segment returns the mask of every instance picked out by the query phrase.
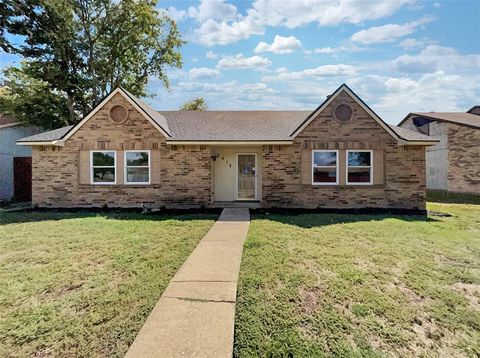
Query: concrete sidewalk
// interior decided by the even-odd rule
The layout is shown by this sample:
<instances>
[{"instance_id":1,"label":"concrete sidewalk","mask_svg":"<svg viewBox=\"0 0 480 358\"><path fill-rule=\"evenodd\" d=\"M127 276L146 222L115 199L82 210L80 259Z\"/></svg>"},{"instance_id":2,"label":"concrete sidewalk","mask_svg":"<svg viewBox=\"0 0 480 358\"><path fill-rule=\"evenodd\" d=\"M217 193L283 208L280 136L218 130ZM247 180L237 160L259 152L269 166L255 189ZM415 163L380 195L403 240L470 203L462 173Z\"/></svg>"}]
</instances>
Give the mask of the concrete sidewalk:
<instances>
[{"instance_id":1,"label":"concrete sidewalk","mask_svg":"<svg viewBox=\"0 0 480 358\"><path fill-rule=\"evenodd\" d=\"M243 247L250 223L249 211L245 208L225 208L217 221L201 241L173 278L147 319L126 355L127 358L138 357L232 357L236 291Z\"/></svg>"}]
</instances>

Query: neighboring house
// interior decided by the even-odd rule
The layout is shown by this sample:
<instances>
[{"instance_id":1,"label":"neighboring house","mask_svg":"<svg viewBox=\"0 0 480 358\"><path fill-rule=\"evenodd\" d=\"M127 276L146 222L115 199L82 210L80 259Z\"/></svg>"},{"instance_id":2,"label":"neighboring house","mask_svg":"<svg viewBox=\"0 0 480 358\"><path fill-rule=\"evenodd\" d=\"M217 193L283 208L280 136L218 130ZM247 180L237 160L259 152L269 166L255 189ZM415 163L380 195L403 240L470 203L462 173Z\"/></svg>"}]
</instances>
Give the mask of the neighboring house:
<instances>
[{"instance_id":1,"label":"neighboring house","mask_svg":"<svg viewBox=\"0 0 480 358\"><path fill-rule=\"evenodd\" d=\"M179 208L218 205L233 201L252 201L263 207L332 208L392 208L424 210L426 193L425 174L425 147L438 141L425 135L385 124L359 97L343 84L313 112L297 111L192 111L158 112L122 88L117 88L78 124L22 139L16 143L33 147L33 204L42 207L137 207L141 206Z\"/></svg>"},{"instance_id":2,"label":"neighboring house","mask_svg":"<svg viewBox=\"0 0 480 358\"><path fill-rule=\"evenodd\" d=\"M29 201L31 196L31 160L32 152L31 148L22 146L17 146L16 141L23 137L32 135L42 132L41 128L30 126L24 126L20 123L6 116L0 115L0 201L9 201L13 200L22 201Z\"/></svg>"},{"instance_id":3,"label":"neighboring house","mask_svg":"<svg viewBox=\"0 0 480 358\"><path fill-rule=\"evenodd\" d=\"M459 112L422 112L410 113L400 122L399 126L436 138L441 142L427 148L426 162L427 166L427 189L438 190L451 192L480 194L480 106L475 106L465 113Z\"/></svg>"}]
</instances>

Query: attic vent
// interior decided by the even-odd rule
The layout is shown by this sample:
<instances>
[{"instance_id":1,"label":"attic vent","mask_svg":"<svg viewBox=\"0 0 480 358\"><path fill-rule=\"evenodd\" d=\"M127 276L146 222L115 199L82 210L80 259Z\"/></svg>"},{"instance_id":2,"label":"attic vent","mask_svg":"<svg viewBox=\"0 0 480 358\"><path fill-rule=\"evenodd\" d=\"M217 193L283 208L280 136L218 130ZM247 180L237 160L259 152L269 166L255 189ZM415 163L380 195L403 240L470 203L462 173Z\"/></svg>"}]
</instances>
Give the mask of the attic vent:
<instances>
[{"instance_id":1,"label":"attic vent","mask_svg":"<svg viewBox=\"0 0 480 358\"><path fill-rule=\"evenodd\" d=\"M121 105L114 105L110 110L109 115L111 120L116 123L120 124L124 122L128 119L129 114L128 109Z\"/></svg>"},{"instance_id":2,"label":"attic vent","mask_svg":"<svg viewBox=\"0 0 480 358\"><path fill-rule=\"evenodd\" d=\"M335 119L343 123L348 121L352 118L353 112L352 108L349 105L345 104L339 104L334 110L334 115Z\"/></svg>"}]
</instances>

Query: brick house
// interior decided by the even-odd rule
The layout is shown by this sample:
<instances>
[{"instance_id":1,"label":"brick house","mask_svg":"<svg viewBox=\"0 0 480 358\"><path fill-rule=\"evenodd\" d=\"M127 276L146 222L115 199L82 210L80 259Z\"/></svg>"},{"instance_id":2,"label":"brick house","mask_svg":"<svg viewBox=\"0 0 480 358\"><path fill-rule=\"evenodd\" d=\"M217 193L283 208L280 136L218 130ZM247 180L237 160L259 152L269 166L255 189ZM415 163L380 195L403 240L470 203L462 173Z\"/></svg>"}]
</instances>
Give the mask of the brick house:
<instances>
[{"instance_id":1,"label":"brick house","mask_svg":"<svg viewBox=\"0 0 480 358\"><path fill-rule=\"evenodd\" d=\"M423 134L386 124L344 83L313 112L297 111L181 111L158 112L122 88L117 88L78 124L24 138L17 144L33 146L33 204L42 207L137 207L142 206L175 208L221 206L231 202L244 201L263 207L328 208L386 208L425 210L425 148L438 142Z\"/></svg>"},{"instance_id":2,"label":"brick house","mask_svg":"<svg viewBox=\"0 0 480 358\"><path fill-rule=\"evenodd\" d=\"M428 147L426 151L427 181L427 189L461 193L468 193L480 195L480 106L475 106L466 112L420 112L410 113L399 123L401 127L436 138L440 141L433 146Z\"/></svg>"}]
</instances>

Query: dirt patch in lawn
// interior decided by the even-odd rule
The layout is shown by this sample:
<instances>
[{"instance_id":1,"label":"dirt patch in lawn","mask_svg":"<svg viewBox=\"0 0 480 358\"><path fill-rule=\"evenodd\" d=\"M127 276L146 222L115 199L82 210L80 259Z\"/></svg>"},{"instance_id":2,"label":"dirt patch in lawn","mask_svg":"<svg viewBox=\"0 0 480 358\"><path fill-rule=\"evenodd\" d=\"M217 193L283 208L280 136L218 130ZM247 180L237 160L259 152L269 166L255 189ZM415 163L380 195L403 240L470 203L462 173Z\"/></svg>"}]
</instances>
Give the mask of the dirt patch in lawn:
<instances>
[{"instance_id":1,"label":"dirt patch in lawn","mask_svg":"<svg viewBox=\"0 0 480 358\"><path fill-rule=\"evenodd\" d=\"M480 310L480 284L472 284L459 282L452 285L452 289L460 294L467 299L471 307L477 310Z\"/></svg>"}]
</instances>

